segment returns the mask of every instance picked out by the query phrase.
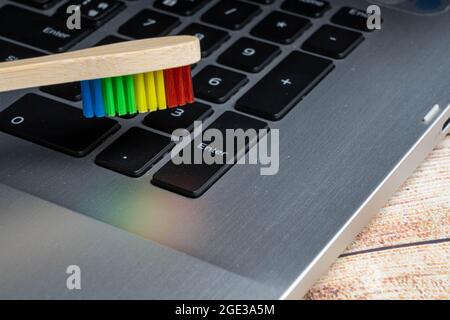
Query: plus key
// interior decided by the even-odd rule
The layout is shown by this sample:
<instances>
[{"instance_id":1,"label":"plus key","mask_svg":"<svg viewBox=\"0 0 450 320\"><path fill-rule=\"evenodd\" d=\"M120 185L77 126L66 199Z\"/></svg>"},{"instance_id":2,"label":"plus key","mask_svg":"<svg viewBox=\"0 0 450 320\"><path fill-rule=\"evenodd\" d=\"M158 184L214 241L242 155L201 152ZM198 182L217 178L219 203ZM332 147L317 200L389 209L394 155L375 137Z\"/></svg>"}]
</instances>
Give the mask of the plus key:
<instances>
[{"instance_id":1,"label":"plus key","mask_svg":"<svg viewBox=\"0 0 450 320\"><path fill-rule=\"evenodd\" d=\"M333 69L333 63L329 60L317 57L297 51L290 54L241 98L237 102L236 109L257 116L270 120L279 120L305 95Z\"/></svg>"}]
</instances>

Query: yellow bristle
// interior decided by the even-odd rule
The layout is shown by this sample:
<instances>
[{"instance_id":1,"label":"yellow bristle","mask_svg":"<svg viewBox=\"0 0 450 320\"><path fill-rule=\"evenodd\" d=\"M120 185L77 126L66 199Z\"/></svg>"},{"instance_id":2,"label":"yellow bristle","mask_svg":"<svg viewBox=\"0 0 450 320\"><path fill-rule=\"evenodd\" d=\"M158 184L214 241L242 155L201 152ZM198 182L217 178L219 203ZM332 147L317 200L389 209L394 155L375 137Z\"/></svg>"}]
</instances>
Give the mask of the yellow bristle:
<instances>
[{"instance_id":1,"label":"yellow bristle","mask_svg":"<svg viewBox=\"0 0 450 320\"><path fill-rule=\"evenodd\" d=\"M148 109L150 112L155 111L158 109L158 105L156 89L155 81L153 72L149 72L144 74L145 78L146 93L147 103Z\"/></svg>"},{"instance_id":2,"label":"yellow bristle","mask_svg":"<svg viewBox=\"0 0 450 320\"><path fill-rule=\"evenodd\" d=\"M163 71L156 71L155 74L156 91L158 104L158 110L163 110L167 108L166 99L165 87L164 82L164 75Z\"/></svg>"},{"instance_id":3,"label":"yellow bristle","mask_svg":"<svg viewBox=\"0 0 450 320\"><path fill-rule=\"evenodd\" d=\"M134 77L134 84L136 100L136 104L137 106L138 112L143 113L148 112L148 108L146 95L146 91L144 75L145 74L141 73L139 74L135 74Z\"/></svg>"}]
</instances>

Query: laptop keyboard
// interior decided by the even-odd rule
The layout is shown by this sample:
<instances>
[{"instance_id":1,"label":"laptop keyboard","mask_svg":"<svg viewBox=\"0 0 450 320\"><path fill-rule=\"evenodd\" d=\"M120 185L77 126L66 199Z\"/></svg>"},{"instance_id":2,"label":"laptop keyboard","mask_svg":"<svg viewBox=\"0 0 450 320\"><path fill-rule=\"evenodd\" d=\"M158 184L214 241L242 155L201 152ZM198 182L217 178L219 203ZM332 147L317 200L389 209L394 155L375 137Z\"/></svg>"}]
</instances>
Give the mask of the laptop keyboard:
<instances>
[{"instance_id":1,"label":"laptop keyboard","mask_svg":"<svg viewBox=\"0 0 450 320\"><path fill-rule=\"evenodd\" d=\"M32 93L25 94L0 114L0 130L13 135L76 157L83 157L102 146L102 151L94 158L97 165L131 177L141 177L154 165L162 161L167 162L153 175L152 184L189 197L199 197L229 169L233 164L176 165L170 161L161 159L174 147L168 136L178 127L192 131L194 121L206 119L214 114L218 116L209 127L220 129L261 129L270 127L270 121L280 120L335 68L335 60L347 58L364 40L363 32L367 32L365 12L350 7L334 8L326 1L287 0L219 1L191 0L177 1L157 0L121 24L114 34L104 34L104 38L96 45L174 34L186 34L199 36L203 58L215 53L217 57L207 65L194 69L194 84L197 100L194 105L183 108L175 108L146 115L142 118L133 116L111 119L84 119L79 107L80 91L78 82L39 88L47 97ZM127 12L135 1L82 0L14 0L0 9L0 61L9 61L69 50L83 39L102 30L96 30ZM65 10L69 4L82 5L82 23L87 26L80 30L68 30L65 26ZM133 126L110 143L107 138L119 130L123 121L132 121ZM223 110L219 107L239 94L232 106L239 112ZM300 48L291 45L313 27L312 35L302 40ZM333 9L338 10L324 23L314 21ZM267 70L254 85L248 87L249 77ZM274 66L271 62L287 49L290 53ZM185 20L203 9L198 21ZM252 142L248 141L243 150L236 150L235 157L246 151ZM264 6L276 2L275 9L268 13ZM234 32L240 34L237 40L229 41ZM53 8L52 15L38 12ZM53 100L47 96L56 96L67 103ZM253 23L245 33L240 30Z\"/></svg>"}]
</instances>

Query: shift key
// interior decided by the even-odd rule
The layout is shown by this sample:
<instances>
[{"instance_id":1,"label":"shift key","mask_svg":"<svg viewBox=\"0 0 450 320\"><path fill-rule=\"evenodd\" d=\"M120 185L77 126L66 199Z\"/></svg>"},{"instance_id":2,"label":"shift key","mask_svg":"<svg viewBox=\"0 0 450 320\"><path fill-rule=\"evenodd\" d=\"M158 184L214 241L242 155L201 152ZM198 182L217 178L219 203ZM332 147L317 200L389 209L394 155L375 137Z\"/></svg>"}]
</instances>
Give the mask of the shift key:
<instances>
[{"instance_id":1,"label":"shift key","mask_svg":"<svg viewBox=\"0 0 450 320\"><path fill-rule=\"evenodd\" d=\"M0 8L0 36L2 36L43 50L57 53L66 51L91 32L89 28L75 29L71 30L67 28L66 21L33 12L10 5Z\"/></svg>"}]
</instances>

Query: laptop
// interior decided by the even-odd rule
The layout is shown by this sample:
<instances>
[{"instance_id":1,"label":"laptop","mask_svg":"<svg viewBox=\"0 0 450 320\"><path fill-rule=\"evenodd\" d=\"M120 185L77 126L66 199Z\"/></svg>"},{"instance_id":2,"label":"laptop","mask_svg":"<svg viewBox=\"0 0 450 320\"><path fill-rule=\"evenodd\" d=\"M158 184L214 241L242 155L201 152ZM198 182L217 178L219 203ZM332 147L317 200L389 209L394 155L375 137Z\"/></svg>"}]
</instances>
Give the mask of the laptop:
<instances>
[{"instance_id":1,"label":"laptop","mask_svg":"<svg viewBox=\"0 0 450 320\"><path fill-rule=\"evenodd\" d=\"M0 60L8 61L142 38L181 34L196 35L200 40L203 59L192 68L196 102L188 107L132 116L90 120L82 118L79 84L73 83L0 93L0 298L12 299L299 299L317 281L358 233L450 129L450 36L450 1L380 0L371 2L351 0L254 0L250 1L160 0L153 1L109 0L0 0ZM194 121L201 121L202 128L265 129L279 157L275 172L263 175L259 164L173 164L171 151L174 146L171 134L176 127L195 132ZM81 29L67 29L67 7L72 4L81 6ZM81 284L76 288L68 286L68 280L75 265ZM239 153L249 153L264 141L245 143ZM369 5L376 5L374 15L367 12ZM376 8L381 9L381 19L376 20ZM373 27L366 22L373 17Z\"/></svg>"}]
</instances>

